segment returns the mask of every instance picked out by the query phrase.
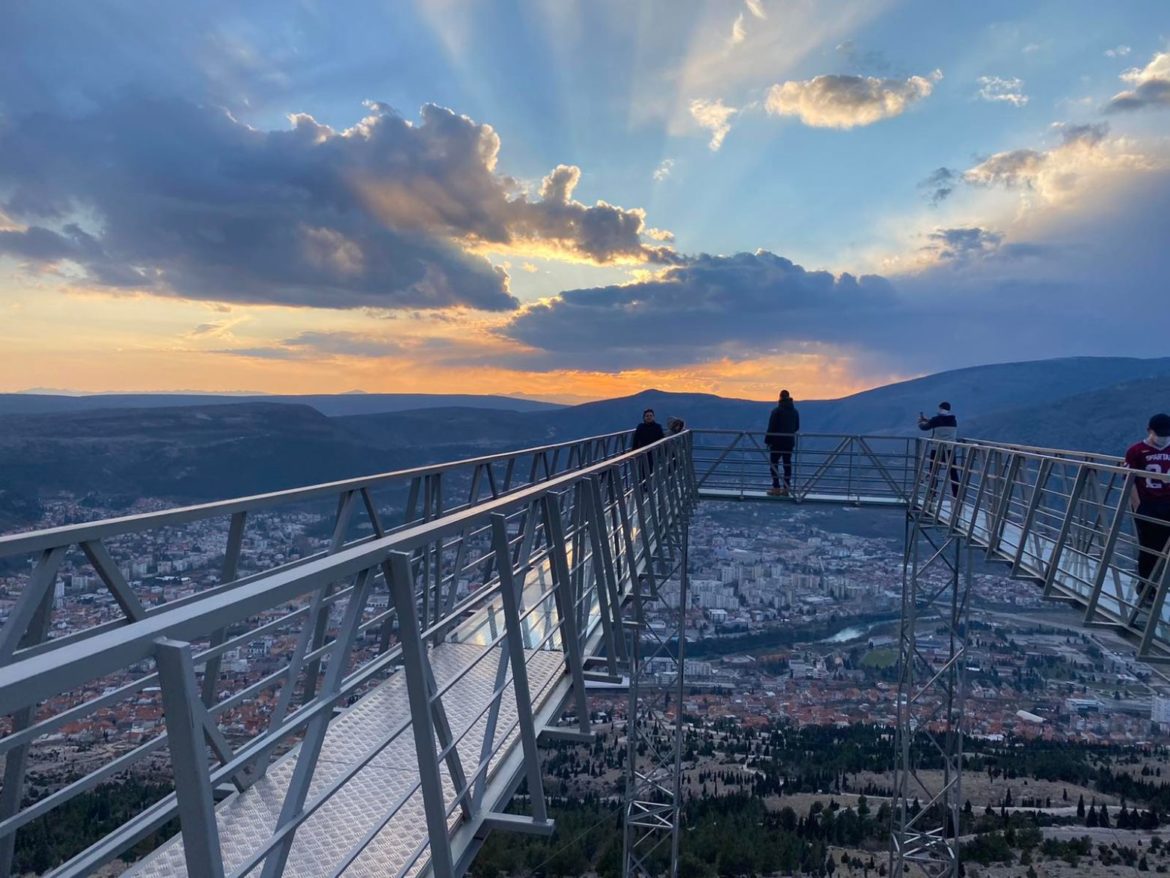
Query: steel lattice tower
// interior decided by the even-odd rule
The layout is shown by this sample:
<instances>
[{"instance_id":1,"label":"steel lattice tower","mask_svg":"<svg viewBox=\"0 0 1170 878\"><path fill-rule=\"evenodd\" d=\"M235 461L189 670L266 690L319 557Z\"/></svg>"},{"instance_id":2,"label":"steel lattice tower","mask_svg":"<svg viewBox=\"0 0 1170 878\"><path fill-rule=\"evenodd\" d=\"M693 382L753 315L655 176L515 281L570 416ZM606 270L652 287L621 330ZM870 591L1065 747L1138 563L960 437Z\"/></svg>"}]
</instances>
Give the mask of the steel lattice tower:
<instances>
[{"instance_id":1,"label":"steel lattice tower","mask_svg":"<svg viewBox=\"0 0 1170 878\"><path fill-rule=\"evenodd\" d=\"M685 613L687 605L690 503L682 480L692 477L692 467L658 456L653 477L668 480L665 490L646 491L636 485L635 496L641 521L673 521L674 525L658 533L658 552L647 562L645 574L638 578L631 597L631 616L627 624L630 646L626 781L624 804L624 877L640 878L665 874L671 878L678 877L680 822L682 802L681 777L685 649ZM682 502L683 515L669 516L664 508L655 513L650 498L662 503ZM667 621L666 629L656 629L647 624L647 612L653 610Z\"/></svg>"},{"instance_id":2,"label":"steel lattice tower","mask_svg":"<svg viewBox=\"0 0 1170 878\"><path fill-rule=\"evenodd\" d=\"M929 878L959 878L958 840L962 806L961 781L967 633L966 617L971 587L971 547L955 530L931 524L927 516L934 507L952 504L945 478L934 478L946 471L941 455L939 464L925 458L921 465L937 471L928 476L926 495L921 507L912 502L907 519L904 556L897 712L895 792L891 821L890 876L901 876L910 864Z\"/></svg>"}]
</instances>

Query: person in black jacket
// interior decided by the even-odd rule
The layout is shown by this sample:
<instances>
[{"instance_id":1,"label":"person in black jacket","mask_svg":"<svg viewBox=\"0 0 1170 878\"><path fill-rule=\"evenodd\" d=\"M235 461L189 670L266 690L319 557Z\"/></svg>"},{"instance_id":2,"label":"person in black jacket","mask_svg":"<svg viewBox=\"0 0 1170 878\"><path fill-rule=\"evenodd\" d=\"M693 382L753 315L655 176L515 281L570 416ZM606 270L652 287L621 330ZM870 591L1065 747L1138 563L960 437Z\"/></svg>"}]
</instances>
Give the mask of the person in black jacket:
<instances>
[{"instance_id":1,"label":"person in black jacket","mask_svg":"<svg viewBox=\"0 0 1170 878\"><path fill-rule=\"evenodd\" d=\"M643 420L635 429L631 445L633 451L650 445L664 438L664 432L662 427L655 419L655 413L653 409L647 408L643 413ZM653 472L654 465L652 453L648 453L640 458L643 482L648 474Z\"/></svg>"},{"instance_id":2,"label":"person in black jacket","mask_svg":"<svg viewBox=\"0 0 1170 878\"><path fill-rule=\"evenodd\" d=\"M957 441L957 419L952 410L951 403L939 402L938 413L929 419L920 411L917 425L921 431L930 431L930 438L952 443ZM959 473L956 465L957 459L953 447L946 445L943 449L943 459L938 469L949 468L952 495L957 499L960 485ZM929 456L932 471L934 470L937 447L932 447Z\"/></svg>"},{"instance_id":3,"label":"person in black jacket","mask_svg":"<svg viewBox=\"0 0 1170 878\"><path fill-rule=\"evenodd\" d=\"M800 428L799 413L788 390L781 390L777 405L770 414L765 442L770 450L770 470L772 481L772 487L767 493L772 496L787 496L791 488L792 476L792 458L798 432ZM782 462L783 467L784 483L781 487L778 465Z\"/></svg>"}]
</instances>

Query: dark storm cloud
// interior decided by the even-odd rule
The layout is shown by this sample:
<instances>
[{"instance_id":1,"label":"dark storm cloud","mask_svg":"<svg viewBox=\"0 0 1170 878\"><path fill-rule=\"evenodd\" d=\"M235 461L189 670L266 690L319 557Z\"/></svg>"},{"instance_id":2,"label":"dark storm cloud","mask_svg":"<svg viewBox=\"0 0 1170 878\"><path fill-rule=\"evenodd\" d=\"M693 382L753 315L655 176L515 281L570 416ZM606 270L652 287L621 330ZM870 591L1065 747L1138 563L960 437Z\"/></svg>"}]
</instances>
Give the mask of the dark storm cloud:
<instances>
[{"instance_id":1,"label":"dark storm cloud","mask_svg":"<svg viewBox=\"0 0 1170 878\"><path fill-rule=\"evenodd\" d=\"M4 232L0 250L32 263L74 262L84 268L91 282L111 287L149 287L156 292L200 299L324 307L440 308L461 305L488 310L514 309L506 274L466 248L533 248L596 262L671 260L671 250L642 245L643 213L600 203L589 207L570 198L581 171L564 165L553 171L542 199L530 201L515 181L495 171L500 139L491 128L434 105L423 107L421 124L413 124L381 104L353 128L338 132L304 115L293 116L290 130L263 131L250 128L220 110L178 101L127 99L81 116L29 115L7 120L0 130L0 210L28 229Z\"/></svg>"},{"instance_id":2,"label":"dark storm cloud","mask_svg":"<svg viewBox=\"0 0 1170 878\"><path fill-rule=\"evenodd\" d=\"M616 355L623 365L652 362L660 355L675 363L704 358L704 347L734 344L746 352L793 341L810 340L827 343L854 339L858 326L884 319L898 304L892 285L879 276L834 275L821 271L811 271L766 251L725 257L702 255L665 270L659 278L626 285L567 291L549 302L527 307L505 326L504 335L538 348L554 351L556 359L576 365L613 363Z\"/></svg>"}]
</instances>

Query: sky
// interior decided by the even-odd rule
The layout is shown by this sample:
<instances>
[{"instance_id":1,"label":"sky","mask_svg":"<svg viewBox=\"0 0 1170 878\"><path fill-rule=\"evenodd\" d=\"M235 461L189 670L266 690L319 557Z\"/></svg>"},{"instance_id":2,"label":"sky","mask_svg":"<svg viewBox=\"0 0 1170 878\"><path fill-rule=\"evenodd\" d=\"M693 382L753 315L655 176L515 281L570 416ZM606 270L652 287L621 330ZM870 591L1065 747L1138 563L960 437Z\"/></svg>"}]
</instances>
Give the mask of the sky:
<instances>
[{"instance_id":1,"label":"sky","mask_svg":"<svg viewBox=\"0 0 1170 878\"><path fill-rule=\"evenodd\" d=\"M783 386L799 398L836 397L903 378L971 365L1062 356L1165 356L1170 349L1166 304L1170 251L1170 7L1162 0L942 3L931 0L426 0L155 3L62 0L0 5L0 390L500 393L569 402L629 394L648 387L768 400Z\"/></svg>"}]
</instances>

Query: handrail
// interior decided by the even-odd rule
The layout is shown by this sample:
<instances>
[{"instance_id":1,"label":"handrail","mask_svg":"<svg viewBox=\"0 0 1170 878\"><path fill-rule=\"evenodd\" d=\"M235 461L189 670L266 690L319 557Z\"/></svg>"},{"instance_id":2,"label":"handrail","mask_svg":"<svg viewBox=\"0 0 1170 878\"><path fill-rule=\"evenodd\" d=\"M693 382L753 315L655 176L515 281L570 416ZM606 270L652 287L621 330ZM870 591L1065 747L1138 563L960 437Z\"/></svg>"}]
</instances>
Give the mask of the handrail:
<instances>
[{"instance_id":1,"label":"handrail","mask_svg":"<svg viewBox=\"0 0 1170 878\"><path fill-rule=\"evenodd\" d=\"M630 430L597 435L569 441L387 472L324 483L107 519L97 522L74 524L0 536L0 558L116 535L140 532L152 528L178 525L205 518L267 508L284 503L297 503L328 496L378 487L393 481L414 480L473 467L593 445L602 444L608 457L617 452L608 450L611 444L624 451Z\"/></svg>"},{"instance_id":2,"label":"handrail","mask_svg":"<svg viewBox=\"0 0 1170 878\"><path fill-rule=\"evenodd\" d=\"M1136 479L1170 484L1170 475L1129 469L1118 457L987 442L924 440L911 505L913 514L963 537L993 558L1010 563L1013 577L1031 579L1042 586L1044 596L1069 602L1083 611L1085 624L1109 627L1138 640L1137 659L1148 662L1170 663L1170 610L1165 600L1170 578L1170 546L1141 546L1135 530L1139 522L1154 521L1133 507Z\"/></svg>"},{"instance_id":3,"label":"handrail","mask_svg":"<svg viewBox=\"0 0 1170 878\"><path fill-rule=\"evenodd\" d=\"M103 565L127 619L32 646L19 625L31 629L51 592L61 547L41 548L41 556L0 637L0 714L14 717L0 744L20 772L5 779L5 790L20 789L30 742L58 726L155 684L161 686L167 730L26 808L16 799L0 812L0 843L10 846L17 829L165 745L175 766L176 792L66 864L60 874L84 874L179 814L183 833L182 853L192 874L220 874L209 784L232 781L243 790L264 775L274 749L302 734L297 764L315 765L332 713L402 664L412 703L421 685L432 705L468 697L456 689L514 640L520 650L509 677L498 678L487 703L477 704L469 725L447 728L438 718L425 740L438 736L440 747L428 757L415 730L422 795L429 816L456 808L477 826L497 802L483 790L505 790L513 781L493 774L505 751L532 737L532 718L494 731L504 700L520 699L519 681L539 653L551 650L564 655L562 682L541 683L538 709L550 721L563 699L576 692L576 714L587 729L583 658L589 651L621 641L621 607L637 575L653 576L652 562L665 533L694 500L690 431L636 451L625 450L628 432L538 448L531 481L525 484L349 542L339 522L330 551L146 611L123 578ZM217 694L218 661L228 650L282 630L299 629L299 644L285 662L238 693ZM296 832L346 783L337 779L308 802L306 780L293 778L275 832L251 858L269 873L288 856ZM269 689L281 695L268 728L234 751L217 726L246 701L253 702ZM434 683L427 649L449 652L458 642L474 648L474 657ZM447 763L452 775L469 779L453 800L427 779L427 759ZM372 483L364 479L277 493L284 499L319 496L348 485L352 507L354 488ZM345 775L351 778L410 727L423 721L413 709L398 730ZM71 528L69 538L85 544L97 534L117 533L115 521ZM406 471L422 495L431 489L425 479L456 467L449 464ZM522 606L510 616L502 576L508 571ZM390 588L391 608L371 615L370 594ZM51 698L62 719L32 717L36 705ZM237 513L255 497L198 507ZM525 450L458 463L479 466L490 460L513 462ZM209 773L201 738L205 732L219 762ZM566 471L553 456L566 448L580 451ZM359 634L382 632L375 651L359 646ZM302 678L305 690L299 708L289 698ZM202 698L198 697L196 669L206 663ZM149 514L153 521L174 522L173 512ZM107 683L113 681L114 693L86 696ZM474 584L466 597L456 591L468 576ZM590 546L612 553L601 565ZM330 621L331 609L345 613L340 625ZM98 567L109 558L90 546Z\"/></svg>"},{"instance_id":4,"label":"handrail","mask_svg":"<svg viewBox=\"0 0 1170 878\"><path fill-rule=\"evenodd\" d=\"M789 458L793 476L786 496L797 502L814 501L903 505L909 501L918 458L918 439L914 437L879 435L853 435L802 432L790 435L794 444ZM772 451L766 444L767 431L710 430L695 428L695 464L700 490L707 497L722 496L740 498L765 495L771 480ZM782 476L783 456L777 459L776 481Z\"/></svg>"}]
</instances>

